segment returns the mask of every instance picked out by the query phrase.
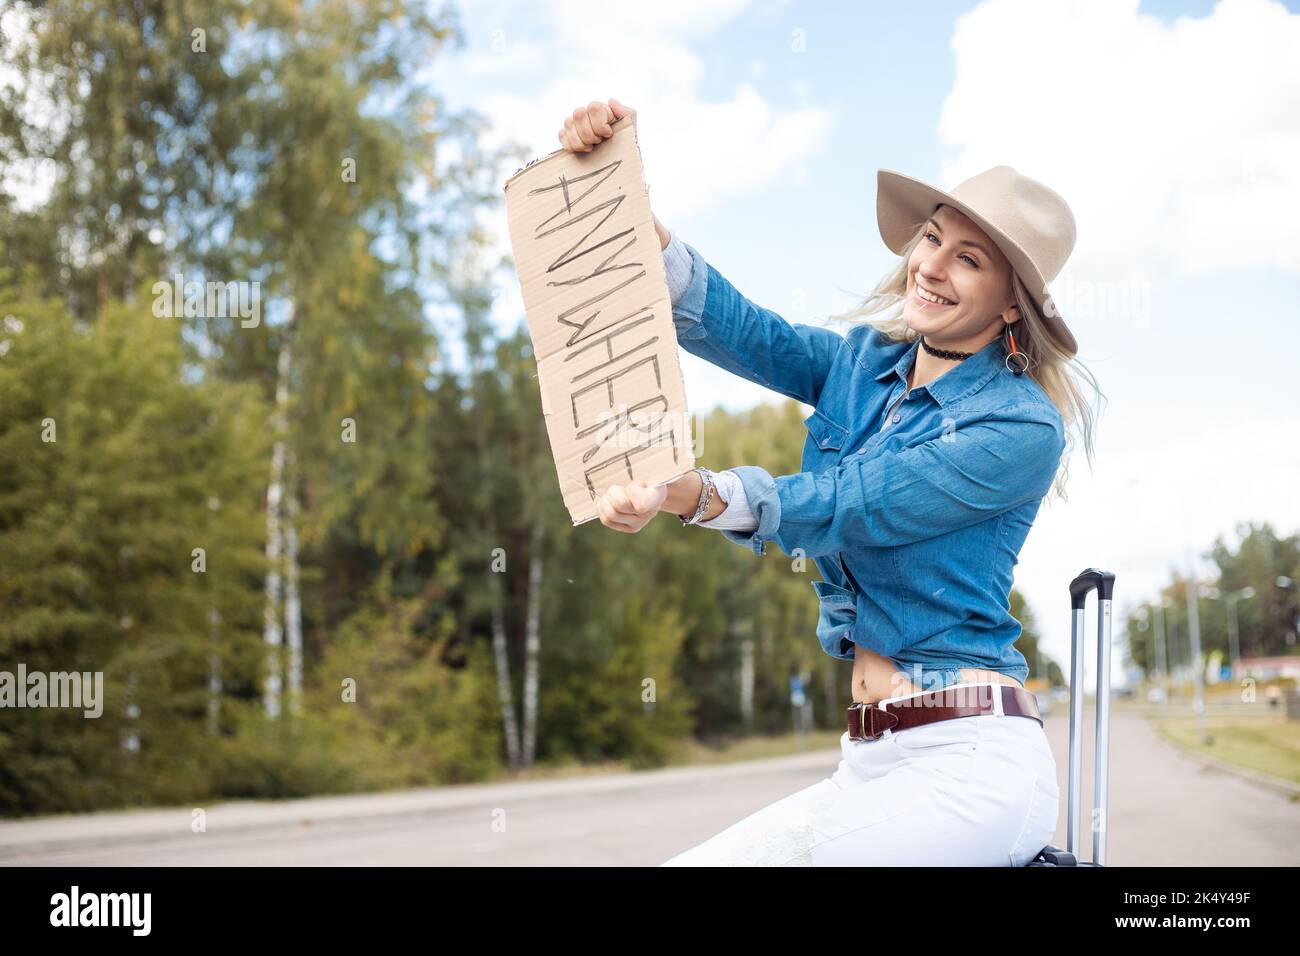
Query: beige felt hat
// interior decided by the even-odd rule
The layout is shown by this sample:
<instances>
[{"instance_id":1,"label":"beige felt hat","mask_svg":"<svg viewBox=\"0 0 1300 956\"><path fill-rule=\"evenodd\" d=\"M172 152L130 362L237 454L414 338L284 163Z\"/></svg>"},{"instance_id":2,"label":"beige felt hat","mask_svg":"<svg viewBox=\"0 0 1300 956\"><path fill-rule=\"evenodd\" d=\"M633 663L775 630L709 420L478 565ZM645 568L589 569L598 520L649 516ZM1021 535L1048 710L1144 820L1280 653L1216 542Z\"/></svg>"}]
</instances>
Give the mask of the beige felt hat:
<instances>
[{"instance_id":1,"label":"beige felt hat","mask_svg":"<svg viewBox=\"0 0 1300 956\"><path fill-rule=\"evenodd\" d=\"M944 203L963 213L976 223L1006 256L1044 318L1059 346L1070 356L1077 354L1077 343L1052 300L1046 284L1056 278L1071 253L1076 239L1076 223L1067 203L1057 192L1003 164L986 170L945 191L897 171L878 169L877 211L880 234L888 248L899 256L918 228L932 216L937 206Z\"/></svg>"}]
</instances>

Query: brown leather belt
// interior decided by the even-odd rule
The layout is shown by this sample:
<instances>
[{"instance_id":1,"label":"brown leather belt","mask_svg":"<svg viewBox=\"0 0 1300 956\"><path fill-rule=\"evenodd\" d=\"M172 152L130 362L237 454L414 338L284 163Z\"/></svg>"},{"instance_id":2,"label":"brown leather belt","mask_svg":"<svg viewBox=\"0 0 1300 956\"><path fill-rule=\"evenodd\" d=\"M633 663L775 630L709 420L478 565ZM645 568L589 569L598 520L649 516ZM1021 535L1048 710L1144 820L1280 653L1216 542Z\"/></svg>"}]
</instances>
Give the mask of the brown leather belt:
<instances>
[{"instance_id":1,"label":"brown leather belt","mask_svg":"<svg viewBox=\"0 0 1300 956\"><path fill-rule=\"evenodd\" d=\"M899 700L876 703L854 702L848 709L848 732L851 740L880 740L886 730L897 732L941 720L998 713L994 692L1001 692L1002 715L1029 717L1043 723L1034 694L1016 685L1004 684L986 684L971 686L959 686L923 693Z\"/></svg>"}]
</instances>

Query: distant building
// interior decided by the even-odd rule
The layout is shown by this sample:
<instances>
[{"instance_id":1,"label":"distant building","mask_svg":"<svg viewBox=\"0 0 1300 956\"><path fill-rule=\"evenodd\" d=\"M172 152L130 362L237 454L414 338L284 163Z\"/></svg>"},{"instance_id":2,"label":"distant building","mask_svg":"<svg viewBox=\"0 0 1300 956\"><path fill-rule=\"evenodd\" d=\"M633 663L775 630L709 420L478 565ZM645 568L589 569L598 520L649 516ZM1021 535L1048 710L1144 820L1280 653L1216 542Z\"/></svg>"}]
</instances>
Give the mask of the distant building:
<instances>
[{"instance_id":1,"label":"distant building","mask_svg":"<svg viewBox=\"0 0 1300 956\"><path fill-rule=\"evenodd\" d=\"M1291 656L1243 657L1238 660L1238 671L1240 676L1261 679L1290 678L1300 680L1300 654Z\"/></svg>"}]
</instances>

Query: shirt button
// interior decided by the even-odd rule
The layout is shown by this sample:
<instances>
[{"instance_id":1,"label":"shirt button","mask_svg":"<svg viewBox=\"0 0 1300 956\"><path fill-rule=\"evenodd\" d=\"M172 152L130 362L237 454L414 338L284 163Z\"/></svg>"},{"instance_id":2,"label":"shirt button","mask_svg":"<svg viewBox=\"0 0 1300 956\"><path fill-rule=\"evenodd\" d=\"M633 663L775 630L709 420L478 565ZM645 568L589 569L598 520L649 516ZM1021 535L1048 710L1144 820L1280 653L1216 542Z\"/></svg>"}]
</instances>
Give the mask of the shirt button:
<instances>
[{"instance_id":1,"label":"shirt button","mask_svg":"<svg viewBox=\"0 0 1300 956\"><path fill-rule=\"evenodd\" d=\"M829 439L824 438L821 442L821 446L823 447L827 447L829 443Z\"/></svg>"},{"instance_id":2,"label":"shirt button","mask_svg":"<svg viewBox=\"0 0 1300 956\"><path fill-rule=\"evenodd\" d=\"M895 413L892 417L891 422L896 423L900 422L901 418L901 413Z\"/></svg>"}]
</instances>

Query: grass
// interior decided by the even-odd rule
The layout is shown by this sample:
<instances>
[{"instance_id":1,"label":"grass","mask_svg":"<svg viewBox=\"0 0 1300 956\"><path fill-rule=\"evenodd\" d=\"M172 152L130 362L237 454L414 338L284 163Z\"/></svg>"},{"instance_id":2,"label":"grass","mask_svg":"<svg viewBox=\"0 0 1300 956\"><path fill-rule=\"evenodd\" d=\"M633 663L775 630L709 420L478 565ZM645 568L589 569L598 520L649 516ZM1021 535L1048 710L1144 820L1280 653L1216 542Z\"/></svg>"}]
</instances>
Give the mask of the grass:
<instances>
[{"instance_id":1,"label":"grass","mask_svg":"<svg viewBox=\"0 0 1300 956\"><path fill-rule=\"evenodd\" d=\"M757 736L724 741L712 745L690 740L681 742L671 762L671 766L691 766L723 764L791 755L818 750L838 749L843 729L813 730L798 738L792 733L769 736Z\"/></svg>"},{"instance_id":2,"label":"grass","mask_svg":"<svg viewBox=\"0 0 1300 956\"><path fill-rule=\"evenodd\" d=\"M1288 720L1284 714L1268 713L1257 716L1223 716L1208 714L1205 719L1206 732L1211 742L1207 744L1199 738L1197 719L1193 716L1152 716L1151 722L1158 735L1175 744L1193 752L1213 757L1225 763L1232 764L1300 784L1300 720Z\"/></svg>"},{"instance_id":3,"label":"grass","mask_svg":"<svg viewBox=\"0 0 1300 956\"><path fill-rule=\"evenodd\" d=\"M678 742L662 768L719 765L791 755L819 750L833 750L838 748L843 731L839 729L827 730L813 730L799 737L792 733L721 740L709 743L690 740ZM512 782L553 779L564 779L632 772L634 768L625 760L614 760L582 763L576 760L548 762L513 774L504 769L487 782Z\"/></svg>"}]
</instances>

